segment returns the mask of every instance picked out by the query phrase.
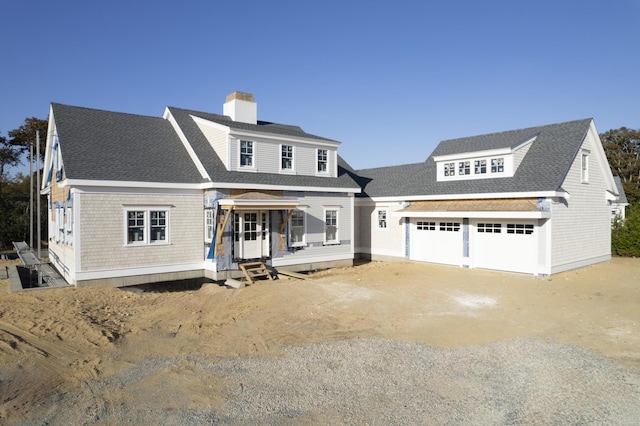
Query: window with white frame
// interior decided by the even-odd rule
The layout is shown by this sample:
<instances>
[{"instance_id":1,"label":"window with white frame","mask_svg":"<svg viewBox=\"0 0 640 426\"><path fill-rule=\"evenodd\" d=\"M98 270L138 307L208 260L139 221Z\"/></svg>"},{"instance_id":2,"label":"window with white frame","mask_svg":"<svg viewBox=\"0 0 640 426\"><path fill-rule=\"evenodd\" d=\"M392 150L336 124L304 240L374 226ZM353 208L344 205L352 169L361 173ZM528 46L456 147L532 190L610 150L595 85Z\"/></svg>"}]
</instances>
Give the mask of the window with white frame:
<instances>
[{"instance_id":1,"label":"window with white frame","mask_svg":"<svg viewBox=\"0 0 640 426\"><path fill-rule=\"evenodd\" d=\"M470 174L470 161L461 161L463 162L459 162L459 175L461 176Z\"/></svg>"},{"instance_id":2,"label":"window with white frame","mask_svg":"<svg viewBox=\"0 0 640 426\"><path fill-rule=\"evenodd\" d=\"M293 170L293 146L289 145L281 145L281 170Z\"/></svg>"},{"instance_id":3,"label":"window with white frame","mask_svg":"<svg viewBox=\"0 0 640 426\"><path fill-rule=\"evenodd\" d=\"M378 213L378 228L382 229L386 229L387 227L387 211L385 210L379 210Z\"/></svg>"},{"instance_id":4,"label":"window with white frame","mask_svg":"<svg viewBox=\"0 0 640 426\"><path fill-rule=\"evenodd\" d=\"M303 246L306 244L305 227L305 212L302 210L294 210L289 220L289 245L294 247L297 246Z\"/></svg>"},{"instance_id":5,"label":"window with white frame","mask_svg":"<svg viewBox=\"0 0 640 426\"><path fill-rule=\"evenodd\" d=\"M205 241L211 242L213 238L215 226L214 221L214 208L205 208Z\"/></svg>"},{"instance_id":6,"label":"window with white frame","mask_svg":"<svg viewBox=\"0 0 640 426\"><path fill-rule=\"evenodd\" d=\"M320 173L327 173L328 171L327 164L328 166L328 154L326 149L318 149L317 152L317 172Z\"/></svg>"},{"instance_id":7,"label":"window with white frame","mask_svg":"<svg viewBox=\"0 0 640 426\"><path fill-rule=\"evenodd\" d=\"M531 224L507 224L507 233L510 234L523 234L528 235L533 234L534 228L535 227Z\"/></svg>"},{"instance_id":8,"label":"window with white frame","mask_svg":"<svg viewBox=\"0 0 640 426\"><path fill-rule=\"evenodd\" d=\"M481 159L483 160L475 160L474 163L474 173L477 174L486 174L487 170L486 159Z\"/></svg>"},{"instance_id":9,"label":"window with white frame","mask_svg":"<svg viewBox=\"0 0 640 426\"><path fill-rule=\"evenodd\" d=\"M126 210L127 229L126 230L127 245L161 244L168 243L169 228L168 223L169 212L168 209L158 208L148 208L132 209Z\"/></svg>"},{"instance_id":10,"label":"window with white frame","mask_svg":"<svg viewBox=\"0 0 640 426\"><path fill-rule=\"evenodd\" d=\"M492 158L491 161L491 173L499 173L504 172L504 158L500 157L502 158Z\"/></svg>"},{"instance_id":11,"label":"window with white frame","mask_svg":"<svg viewBox=\"0 0 640 426\"><path fill-rule=\"evenodd\" d=\"M417 230L431 231L435 231L435 222L421 221L417 221L416 226L417 224Z\"/></svg>"},{"instance_id":12,"label":"window with white frame","mask_svg":"<svg viewBox=\"0 0 640 426\"><path fill-rule=\"evenodd\" d=\"M581 157L581 182L584 183L588 183L589 165L589 153L585 151L583 151Z\"/></svg>"},{"instance_id":13,"label":"window with white frame","mask_svg":"<svg viewBox=\"0 0 640 426\"><path fill-rule=\"evenodd\" d=\"M325 209L325 233L324 244L339 244L338 227L338 209Z\"/></svg>"},{"instance_id":14,"label":"window with white frame","mask_svg":"<svg viewBox=\"0 0 640 426\"><path fill-rule=\"evenodd\" d=\"M501 224L497 223L478 223L477 228L477 232L482 233L501 233Z\"/></svg>"},{"instance_id":15,"label":"window with white frame","mask_svg":"<svg viewBox=\"0 0 640 426\"><path fill-rule=\"evenodd\" d=\"M246 140L240 140L240 167L246 167L250 168L254 167L254 142Z\"/></svg>"},{"instance_id":16,"label":"window with white frame","mask_svg":"<svg viewBox=\"0 0 640 426\"><path fill-rule=\"evenodd\" d=\"M440 222L439 225L439 231L455 232L459 231L460 227L460 223L458 222Z\"/></svg>"},{"instance_id":17,"label":"window with white frame","mask_svg":"<svg viewBox=\"0 0 640 426\"><path fill-rule=\"evenodd\" d=\"M444 163L444 176L455 176L455 163Z\"/></svg>"}]
</instances>

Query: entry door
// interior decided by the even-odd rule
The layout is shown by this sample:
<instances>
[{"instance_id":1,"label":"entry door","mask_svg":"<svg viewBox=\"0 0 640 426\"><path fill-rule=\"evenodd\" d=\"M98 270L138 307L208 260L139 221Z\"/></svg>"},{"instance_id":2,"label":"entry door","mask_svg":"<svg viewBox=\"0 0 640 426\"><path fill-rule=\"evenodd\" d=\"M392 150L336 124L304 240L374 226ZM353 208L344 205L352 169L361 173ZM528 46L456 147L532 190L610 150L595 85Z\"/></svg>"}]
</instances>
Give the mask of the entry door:
<instances>
[{"instance_id":1,"label":"entry door","mask_svg":"<svg viewBox=\"0 0 640 426\"><path fill-rule=\"evenodd\" d=\"M239 217L238 225L240 230L237 242L240 250L236 255L244 259L254 259L267 257L269 253L269 240L268 215L268 211L244 211L238 213Z\"/></svg>"}]
</instances>

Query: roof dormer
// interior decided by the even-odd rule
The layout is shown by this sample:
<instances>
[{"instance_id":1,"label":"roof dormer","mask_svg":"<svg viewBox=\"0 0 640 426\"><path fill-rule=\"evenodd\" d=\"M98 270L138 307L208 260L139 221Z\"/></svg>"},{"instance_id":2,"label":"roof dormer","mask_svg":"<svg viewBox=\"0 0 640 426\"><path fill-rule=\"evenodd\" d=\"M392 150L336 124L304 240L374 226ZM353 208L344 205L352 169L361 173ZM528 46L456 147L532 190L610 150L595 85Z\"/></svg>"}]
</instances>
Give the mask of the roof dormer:
<instances>
[{"instance_id":1,"label":"roof dormer","mask_svg":"<svg viewBox=\"0 0 640 426\"><path fill-rule=\"evenodd\" d=\"M446 181L479 179L512 177L523 159L536 136L534 136L521 143L511 146L472 152L454 153L450 154L433 156L437 170L437 181Z\"/></svg>"}]
</instances>

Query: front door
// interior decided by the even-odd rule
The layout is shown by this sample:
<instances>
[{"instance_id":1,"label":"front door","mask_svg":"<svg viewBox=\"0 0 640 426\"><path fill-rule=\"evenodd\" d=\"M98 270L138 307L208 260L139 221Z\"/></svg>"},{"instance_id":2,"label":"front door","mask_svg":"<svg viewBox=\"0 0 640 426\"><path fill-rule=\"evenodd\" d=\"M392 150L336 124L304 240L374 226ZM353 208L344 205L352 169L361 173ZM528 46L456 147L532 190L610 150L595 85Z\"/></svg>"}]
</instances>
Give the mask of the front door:
<instances>
[{"instance_id":1,"label":"front door","mask_svg":"<svg viewBox=\"0 0 640 426\"><path fill-rule=\"evenodd\" d=\"M269 253L269 242L268 211L238 211L236 214L236 234L235 238L236 246L236 250L235 257L242 259L255 259L268 257Z\"/></svg>"}]
</instances>

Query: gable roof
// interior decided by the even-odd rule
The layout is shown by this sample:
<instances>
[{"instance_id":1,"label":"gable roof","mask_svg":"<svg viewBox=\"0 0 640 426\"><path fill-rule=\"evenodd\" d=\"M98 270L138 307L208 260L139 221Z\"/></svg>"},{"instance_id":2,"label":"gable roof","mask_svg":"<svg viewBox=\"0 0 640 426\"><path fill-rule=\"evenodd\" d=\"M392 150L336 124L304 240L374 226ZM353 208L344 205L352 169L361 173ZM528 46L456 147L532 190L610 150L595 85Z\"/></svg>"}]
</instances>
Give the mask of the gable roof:
<instances>
[{"instance_id":1,"label":"gable roof","mask_svg":"<svg viewBox=\"0 0 640 426\"><path fill-rule=\"evenodd\" d=\"M289 175L273 173L250 173L238 171L229 171L210 144L192 117L193 116L216 122L237 129L287 136L301 137L315 139L322 141L335 141L306 133L300 127L283 125L260 121L257 125L235 122L228 117L219 115L173 107L167 107L168 110L185 136L213 182L236 184L255 184L281 186L325 188L346 188L358 192L361 186L352 178L351 167L338 155L338 174L337 178L296 175Z\"/></svg>"},{"instance_id":2,"label":"gable roof","mask_svg":"<svg viewBox=\"0 0 640 426\"><path fill-rule=\"evenodd\" d=\"M425 196L556 191L561 190L561 185L590 127L592 118L491 134L442 141L425 162L405 165L361 170L356 171L364 188L361 196L376 197L409 196ZM474 152L500 148L515 147L536 136L529 150L512 177L462 180L438 182L434 156Z\"/></svg>"},{"instance_id":3,"label":"gable roof","mask_svg":"<svg viewBox=\"0 0 640 426\"><path fill-rule=\"evenodd\" d=\"M107 111L52 103L52 115L56 126L66 177L70 179L175 183L198 183L203 180L186 150L169 122L161 118Z\"/></svg>"},{"instance_id":4,"label":"gable roof","mask_svg":"<svg viewBox=\"0 0 640 426\"><path fill-rule=\"evenodd\" d=\"M208 182L201 174L170 121L163 118L116 112L52 103L52 116L55 123L67 179L136 182L195 184ZM359 193L360 185L354 180L352 168L338 155L338 177L334 178L266 173L252 173L228 171L191 116L199 117L238 129L277 135L298 137L323 141L335 141L306 133L299 127L259 121L256 125L236 122L225 116L176 108L168 108L212 181L218 184L252 184L280 186L346 189Z\"/></svg>"}]
</instances>

